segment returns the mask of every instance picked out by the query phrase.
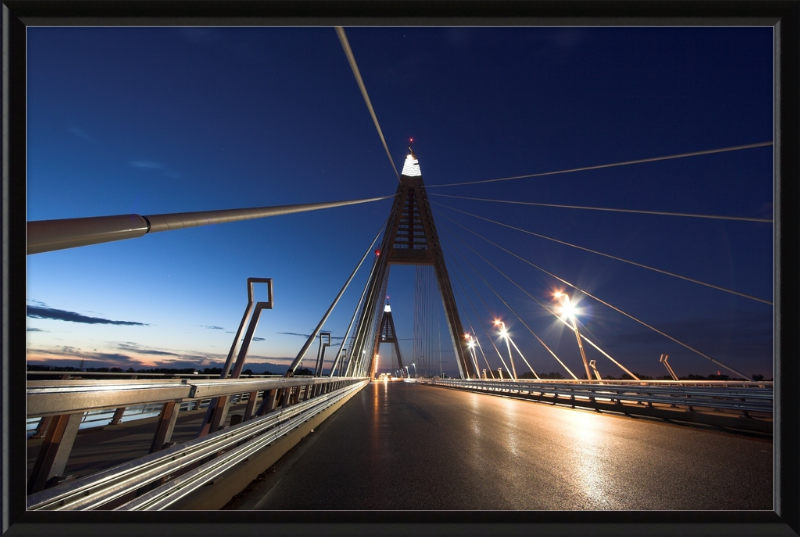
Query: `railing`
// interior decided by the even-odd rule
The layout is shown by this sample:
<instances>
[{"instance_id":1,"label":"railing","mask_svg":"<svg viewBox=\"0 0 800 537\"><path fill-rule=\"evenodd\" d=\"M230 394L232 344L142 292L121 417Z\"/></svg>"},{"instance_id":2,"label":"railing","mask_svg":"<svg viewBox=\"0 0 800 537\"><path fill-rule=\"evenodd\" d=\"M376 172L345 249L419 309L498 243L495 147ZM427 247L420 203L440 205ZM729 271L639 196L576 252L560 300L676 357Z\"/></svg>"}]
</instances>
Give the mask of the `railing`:
<instances>
[{"instance_id":1,"label":"railing","mask_svg":"<svg viewBox=\"0 0 800 537\"><path fill-rule=\"evenodd\" d=\"M116 508L116 510L159 510L167 507L274 441L302 423L366 385L366 379L333 379L333 383L347 383L345 387L231 427L71 482L29 495L27 505L30 510L81 510L94 509L134 493L151 483L158 483L165 479L170 480ZM185 473L175 478L171 478L183 469ZM224 451L220 457L212 457Z\"/></svg>"},{"instance_id":2,"label":"railing","mask_svg":"<svg viewBox=\"0 0 800 537\"><path fill-rule=\"evenodd\" d=\"M42 417L36 436L45 436L28 485L29 494L58 484L62 477L73 444L85 413L113 409L121 416L127 406L162 404L157 421L151 448L151 454L170 447L171 436L181 407L193 403L196 410L202 401L215 398L242 401L247 400L247 407L240 421L246 422L275 412L278 407L287 408L302 402L324 402L329 394L365 382L362 378L320 377L205 379L194 377L179 379L124 379L104 380L84 379L29 381L27 387L27 418ZM209 431L209 414L203 422L197 436L205 438L205 433L217 434L217 427ZM220 412L220 409L209 408L207 414L213 411ZM255 406L262 394L260 407Z\"/></svg>"},{"instance_id":3,"label":"railing","mask_svg":"<svg viewBox=\"0 0 800 537\"><path fill-rule=\"evenodd\" d=\"M588 401L607 401L620 405L624 402L642 403L651 407L655 403L686 406L690 411L696 407L740 411L744 417L751 412L773 414L773 382L763 382L700 381L703 383L676 381L573 381L551 380L522 381L504 380L464 380L435 378L428 380L418 379L417 382L458 388L491 392L506 392L550 397L554 401L564 398L561 403Z\"/></svg>"}]
</instances>

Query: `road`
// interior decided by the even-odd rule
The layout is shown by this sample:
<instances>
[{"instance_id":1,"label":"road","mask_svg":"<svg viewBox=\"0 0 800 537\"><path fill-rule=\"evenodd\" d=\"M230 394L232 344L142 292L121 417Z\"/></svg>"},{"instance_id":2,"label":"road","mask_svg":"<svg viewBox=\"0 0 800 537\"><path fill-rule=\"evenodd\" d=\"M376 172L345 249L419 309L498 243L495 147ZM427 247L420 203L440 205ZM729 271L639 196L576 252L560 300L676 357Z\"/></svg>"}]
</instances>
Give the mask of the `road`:
<instances>
[{"instance_id":1,"label":"road","mask_svg":"<svg viewBox=\"0 0 800 537\"><path fill-rule=\"evenodd\" d=\"M551 406L546 404L408 383L372 382L275 465L259 477L241 497L231 502L226 509L280 510L772 510L772 440L654 421Z\"/></svg>"}]
</instances>

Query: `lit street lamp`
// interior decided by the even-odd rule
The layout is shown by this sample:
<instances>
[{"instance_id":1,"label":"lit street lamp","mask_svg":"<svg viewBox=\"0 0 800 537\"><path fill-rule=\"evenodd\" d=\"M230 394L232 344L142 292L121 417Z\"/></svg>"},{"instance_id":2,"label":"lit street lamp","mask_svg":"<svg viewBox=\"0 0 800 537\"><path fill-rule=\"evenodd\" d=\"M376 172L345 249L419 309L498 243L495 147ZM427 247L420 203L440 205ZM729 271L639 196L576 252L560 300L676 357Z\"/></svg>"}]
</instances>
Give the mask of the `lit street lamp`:
<instances>
[{"instance_id":1,"label":"lit street lamp","mask_svg":"<svg viewBox=\"0 0 800 537\"><path fill-rule=\"evenodd\" d=\"M415 363L412 362L412 366L414 367L415 373L414 378L417 378L417 369Z\"/></svg>"},{"instance_id":2,"label":"lit street lamp","mask_svg":"<svg viewBox=\"0 0 800 537\"><path fill-rule=\"evenodd\" d=\"M562 318L565 317L571 321L585 368L588 380L592 380L592 377L578 329L576 319L575 317L576 309L574 305L570 300L569 295L561 292L557 292L553 294L555 298L561 298L561 308Z\"/></svg>"},{"instance_id":3,"label":"lit street lamp","mask_svg":"<svg viewBox=\"0 0 800 537\"><path fill-rule=\"evenodd\" d=\"M475 346L475 342L471 334L465 334L465 338L467 339L467 344L472 358L474 370L475 370L477 378L480 378L479 373L480 370L478 366L476 355Z\"/></svg>"},{"instance_id":4,"label":"lit street lamp","mask_svg":"<svg viewBox=\"0 0 800 537\"><path fill-rule=\"evenodd\" d=\"M500 334L506 341L507 348L511 365L512 371L511 371L513 380L517 380L517 375L513 358L510 348L508 333L504 322L495 319L494 324L500 326Z\"/></svg>"}]
</instances>

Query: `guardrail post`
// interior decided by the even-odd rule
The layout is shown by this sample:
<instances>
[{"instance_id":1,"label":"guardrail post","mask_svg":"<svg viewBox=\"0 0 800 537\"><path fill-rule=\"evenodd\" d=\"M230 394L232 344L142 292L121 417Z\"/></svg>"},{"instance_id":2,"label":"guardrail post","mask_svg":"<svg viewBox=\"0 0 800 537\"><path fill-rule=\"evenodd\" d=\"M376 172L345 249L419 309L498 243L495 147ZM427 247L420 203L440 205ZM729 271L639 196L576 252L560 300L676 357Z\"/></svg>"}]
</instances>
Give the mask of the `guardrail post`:
<instances>
[{"instance_id":1,"label":"guardrail post","mask_svg":"<svg viewBox=\"0 0 800 537\"><path fill-rule=\"evenodd\" d=\"M171 438L180 408L180 405L173 401L164 403L160 414L157 423L156 431L149 452L150 453L163 449L166 443L170 442Z\"/></svg>"},{"instance_id":2,"label":"guardrail post","mask_svg":"<svg viewBox=\"0 0 800 537\"><path fill-rule=\"evenodd\" d=\"M53 420L53 416L47 416L41 418L34 433L30 438L32 439L36 439L44 437L50 424Z\"/></svg>"},{"instance_id":3,"label":"guardrail post","mask_svg":"<svg viewBox=\"0 0 800 537\"><path fill-rule=\"evenodd\" d=\"M114 414L110 423L110 425L116 425L120 423L123 416L124 412L126 409L126 407L120 407L116 409Z\"/></svg>"},{"instance_id":4,"label":"guardrail post","mask_svg":"<svg viewBox=\"0 0 800 537\"><path fill-rule=\"evenodd\" d=\"M276 407L276 400L278 391L276 388L271 390L265 391L262 402L256 414L257 416L261 416L265 414L273 411Z\"/></svg>"},{"instance_id":5,"label":"guardrail post","mask_svg":"<svg viewBox=\"0 0 800 537\"><path fill-rule=\"evenodd\" d=\"M127 407L120 407L116 409L111 421L109 425L116 425L120 423L124 413ZM131 375L129 378L132 380L137 379L137 375Z\"/></svg>"},{"instance_id":6,"label":"guardrail post","mask_svg":"<svg viewBox=\"0 0 800 537\"><path fill-rule=\"evenodd\" d=\"M84 413L71 414L55 416L50 425L43 441L28 484L28 493L37 492L47 487L56 477L63 477L63 473Z\"/></svg>"},{"instance_id":7,"label":"guardrail post","mask_svg":"<svg viewBox=\"0 0 800 537\"><path fill-rule=\"evenodd\" d=\"M258 391L253 391L255 392L250 392L248 400L243 418L243 421L246 421L253 417L256 401L258 395Z\"/></svg>"}]
</instances>

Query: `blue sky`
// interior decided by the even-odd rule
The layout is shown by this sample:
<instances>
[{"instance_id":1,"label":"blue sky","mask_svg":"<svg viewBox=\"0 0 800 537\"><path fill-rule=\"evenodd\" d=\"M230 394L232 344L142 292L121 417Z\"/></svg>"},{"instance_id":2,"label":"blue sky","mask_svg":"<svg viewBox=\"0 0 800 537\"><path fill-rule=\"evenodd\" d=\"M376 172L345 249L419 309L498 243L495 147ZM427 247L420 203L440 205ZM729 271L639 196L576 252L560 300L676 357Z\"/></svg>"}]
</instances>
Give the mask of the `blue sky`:
<instances>
[{"instance_id":1,"label":"blue sky","mask_svg":"<svg viewBox=\"0 0 800 537\"><path fill-rule=\"evenodd\" d=\"M396 166L400 169L412 136L451 270L459 275L485 323L497 316L506 322L515 341L537 371L564 371L463 261L456 247L575 373L582 368L573 333L562 331L553 317L468 249L460 237L542 302L552 303L552 292L565 286L456 225L453 220L741 372L772 376L772 307L531 236L454 211L448 207L758 297L772 300L773 237L771 224L523 206L440 197L436 194L529 202L765 218L773 217L772 147L510 181L436 188L445 184L507 177L772 141L772 28L687 28L347 28L347 34ZM28 28L28 221L134 213L149 214L318 202L391 195L398 184L333 28L51 28ZM132 240L28 256L28 361L93 366L208 367L223 362L245 306L247 277L274 277L275 310L264 312L247 362L258 372L262 363L287 364L313 329L387 217L391 202L387 200L358 206L155 234ZM720 367L586 297L579 317L585 333L629 369L654 376L665 373L657 358L666 352L678 375L715 373ZM415 269L393 267L389 294L406 361L412 352ZM367 275L361 271L324 328L342 337ZM492 311L485 310L450 257L463 267ZM617 376L622 372L593 350L600 372ZM487 352L491 348L469 305L466 312ZM443 370L457 373L443 333ZM487 354L495 370L500 360Z\"/></svg>"}]
</instances>

